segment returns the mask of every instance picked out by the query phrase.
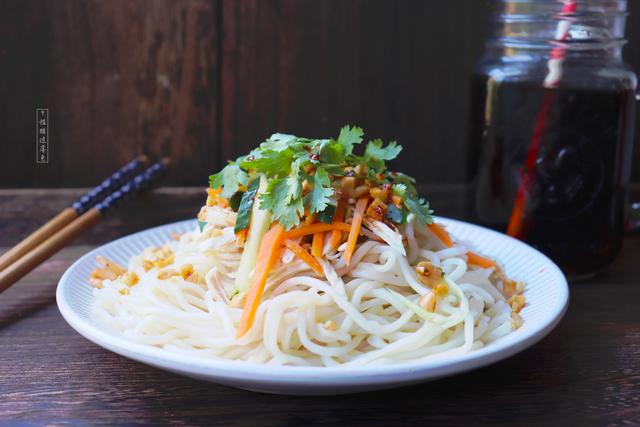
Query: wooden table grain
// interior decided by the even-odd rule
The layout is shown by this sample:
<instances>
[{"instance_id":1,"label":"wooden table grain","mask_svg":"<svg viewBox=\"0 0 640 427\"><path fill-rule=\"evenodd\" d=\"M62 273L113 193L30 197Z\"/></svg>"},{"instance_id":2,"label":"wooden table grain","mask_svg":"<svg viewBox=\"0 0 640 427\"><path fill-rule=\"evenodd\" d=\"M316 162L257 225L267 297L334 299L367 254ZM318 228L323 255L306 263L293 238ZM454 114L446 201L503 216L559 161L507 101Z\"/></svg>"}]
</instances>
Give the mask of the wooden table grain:
<instances>
[{"instance_id":1,"label":"wooden table grain","mask_svg":"<svg viewBox=\"0 0 640 427\"><path fill-rule=\"evenodd\" d=\"M407 388L334 397L294 397L253 393L198 381L161 371L115 355L82 338L65 323L55 306L54 289L61 274L75 259L95 246L145 228L194 216L205 196L200 188L160 189L120 209L86 235L35 270L0 297L0 424L13 425L69 424L238 425L346 425L380 426L421 425L630 425L640 423L640 257L640 236L629 236L617 261L597 278L571 284L570 306L564 319L552 333L535 346L507 360L471 372ZM0 190L0 251L5 249L81 194L83 190ZM429 197L442 215L462 217L461 188L435 187L428 190Z\"/></svg>"}]
</instances>

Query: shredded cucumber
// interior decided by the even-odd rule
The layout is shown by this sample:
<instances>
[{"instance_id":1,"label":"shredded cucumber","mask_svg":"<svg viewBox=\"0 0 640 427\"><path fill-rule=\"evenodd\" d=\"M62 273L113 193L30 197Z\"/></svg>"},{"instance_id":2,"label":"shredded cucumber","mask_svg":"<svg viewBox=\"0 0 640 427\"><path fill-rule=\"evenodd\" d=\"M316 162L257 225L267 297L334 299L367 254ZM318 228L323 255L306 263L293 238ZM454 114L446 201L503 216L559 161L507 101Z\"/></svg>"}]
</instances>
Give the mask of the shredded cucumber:
<instances>
[{"instance_id":1,"label":"shredded cucumber","mask_svg":"<svg viewBox=\"0 0 640 427\"><path fill-rule=\"evenodd\" d=\"M332 224L336 209L336 205L334 204L327 204L327 206L323 211L318 213L317 215L317 219L322 222Z\"/></svg>"},{"instance_id":2,"label":"shredded cucumber","mask_svg":"<svg viewBox=\"0 0 640 427\"><path fill-rule=\"evenodd\" d=\"M236 222L234 228L234 232L237 233L249 227L251 214L261 180L259 177L249 183L247 191L243 194L237 210Z\"/></svg>"},{"instance_id":3,"label":"shredded cucumber","mask_svg":"<svg viewBox=\"0 0 640 427\"><path fill-rule=\"evenodd\" d=\"M250 285L250 274L255 267L262 239L269 229L271 222L271 215L268 211L259 209L259 203L253 203L249 228L243 251L236 274L235 289L238 292L243 292L248 290ZM256 198L266 189L267 181L264 175L260 175L260 184L257 191Z\"/></svg>"},{"instance_id":4,"label":"shredded cucumber","mask_svg":"<svg viewBox=\"0 0 640 427\"><path fill-rule=\"evenodd\" d=\"M439 314L429 312L413 302L404 296L390 289L386 289L393 300L400 303L405 306L424 319L433 323L440 324L448 319L446 317Z\"/></svg>"}]
</instances>

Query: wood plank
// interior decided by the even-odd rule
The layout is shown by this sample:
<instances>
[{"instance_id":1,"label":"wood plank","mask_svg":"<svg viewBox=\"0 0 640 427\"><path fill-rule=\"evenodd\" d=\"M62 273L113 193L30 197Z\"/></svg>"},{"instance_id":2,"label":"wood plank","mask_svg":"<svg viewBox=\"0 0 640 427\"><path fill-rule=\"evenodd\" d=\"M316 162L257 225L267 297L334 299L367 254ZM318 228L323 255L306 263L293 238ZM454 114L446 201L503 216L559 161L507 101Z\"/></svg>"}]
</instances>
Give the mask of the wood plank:
<instances>
[{"instance_id":1,"label":"wood plank","mask_svg":"<svg viewBox=\"0 0 640 427\"><path fill-rule=\"evenodd\" d=\"M206 183L206 172L215 170L217 163L217 133L219 68L218 1L196 0L181 2L162 0L154 2L152 7L145 1L118 2L86 1L42 2L29 0L24 2L3 2L0 23L7 37L0 38L0 51L3 56L0 89L3 101L0 105L0 137L5 143L0 144L0 157L3 161L0 177L3 186L29 185L37 187L63 185L82 186L93 185L142 151L155 157L171 155L178 173L169 176L167 182ZM49 165L35 165L35 107L49 107L51 120L51 156Z\"/></svg>"},{"instance_id":2,"label":"wood plank","mask_svg":"<svg viewBox=\"0 0 640 427\"><path fill-rule=\"evenodd\" d=\"M403 170L425 183L463 182L465 178L465 159L460 152L465 145L468 84L471 67L481 50L482 38L476 35L482 31L484 7L480 2L465 2L465 7L452 7L452 2L322 1L284 1L270 2L230 0L223 2L223 29L222 140L234 142L223 146L222 158L232 159L248 150L275 131L294 133L309 136L335 136L342 125L351 123L362 126L370 138L396 139L406 147L402 155Z\"/></svg>"},{"instance_id":3,"label":"wood plank","mask_svg":"<svg viewBox=\"0 0 640 427\"><path fill-rule=\"evenodd\" d=\"M482 50L486 24L486 3L472 0L442 2L371 0L269 0L156 0L151 8L145 0L127 2L11 0L0 3L0 175L1 187L92 186L141 150L156 156L171 154L177 162L166 182L172 185L204 185L209 174L277 130L313 136L334 135L345 122L363 125L368 135L397 140L404 145L403 168L424 183L465 183L468 159L466 147L470 71ZM51 111L51 164L35 165L35 107L48 107ZM628 44L624 53L633 68L640 69L640 30L632 21L640 12L640 2L629 2ZM635 144L634 159L640 157L640 144ZM634 168L633 178L640 181L640 168Z\"/></svg>"}]
</instances>

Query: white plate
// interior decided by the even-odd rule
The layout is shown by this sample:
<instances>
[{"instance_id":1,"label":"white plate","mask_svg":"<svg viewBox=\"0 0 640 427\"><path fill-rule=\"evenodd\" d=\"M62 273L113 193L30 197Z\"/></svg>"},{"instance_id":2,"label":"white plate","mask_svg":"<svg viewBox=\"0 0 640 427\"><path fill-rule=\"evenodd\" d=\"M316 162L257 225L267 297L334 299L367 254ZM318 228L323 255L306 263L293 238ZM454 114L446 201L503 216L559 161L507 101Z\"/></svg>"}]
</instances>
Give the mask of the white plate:
<instances>
[{"instance_id":1,"label":"white plate","mask_svg":"<svg viewBox=\"0 0 640 427\"><path fill-rule=\"evenodd\" d=\"M149 229L114 241L88 253L75 262L62 276L57 289L57 304L64 318L77 332L98 345L128 358L166 370L200 379L254 391L284 394L314 395L347 393L388 388L431 380L481 367L511 356L534 344L550 332L564 314L568 301L568 286L565 278L557 266L544 255L523 243L500 233L485 228L454 220L438 218L457 239L469 241L482 253L497 259L505 266L507 275L528 282L525 293L527 304L521 313L525 323L521 328L481 349L465 354L427 361L402 363L388 366L354 367L308 367L268 366L236 361L203 359L198 357L174 353L160 348L131 342L122 337L103 330L90 317L90 306L93 298L92 289L86 280L95 265L95 257L99 254L125 265L130 257L148 246L161 244L169 240L169 231L184 232L192 229L197 225L194 219Z\"/></svg>"}]
</instances>

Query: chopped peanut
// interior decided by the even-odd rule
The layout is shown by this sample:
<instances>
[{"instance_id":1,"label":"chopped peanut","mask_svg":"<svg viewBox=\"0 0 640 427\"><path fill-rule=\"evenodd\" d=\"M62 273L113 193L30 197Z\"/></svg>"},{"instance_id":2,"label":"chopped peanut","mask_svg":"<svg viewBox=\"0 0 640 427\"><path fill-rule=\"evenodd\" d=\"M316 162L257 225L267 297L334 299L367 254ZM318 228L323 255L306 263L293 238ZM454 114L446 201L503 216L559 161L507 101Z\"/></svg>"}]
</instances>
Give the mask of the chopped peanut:
<instances>
[{"instance_id":1,"label":"chopped peanut","mask_svg":"<svg viewBox=\"0 0 640 427\"><path fill-rule=\"evenodd\" d=\"M165 280L171 278L169 277L178 276L181 274L178 271L172 268L167 268L169 269L160 270L162 271L158 272L157 277L160 280Z\"/></svg>"},{"instance_id":2,"label":"chopped peanut","mask_svg":"<svg viewBox=\"0 0 640 427\"><path fill-rule=\"evenodd\" d=\"M340 181L340 188L342 192L343 195L348 198L355 198L355 178L352 176L344 176Z\"/></svg>"},{"instance_id":3,"label":"chopped peanut","mask_svg":"<svg viewBox=\"0 0 640 427\"><path fill-rule=\"evenodd\" d=\"M174 261L174 257L173 255L169 255L169 256L157 260L153 262L153 266L157 268L161 268L165 267L169 265Z\"/></svg>"},{"instance_id":4,"label":"chopped peanut","mask_svg":"<svg viewBox=\"0 0 640 427\"><path fill-rule=\"evenodd\" d=\"M496 268L489 278L494 285L500 288L500 283L502 283L502 292L504 296L508 299L515 295L522 294L520 293L524 292L525 286L524 282L518 281L513 280L508 278L505 274L502 269Z\"/></svg>"},{"instance_id":5,"label":"chopped peanut","mask_svg":"<svg viewBox=\"0 0 640 427\"><path fill-rule=\"evenodd\" d=\"M379 199L374 199L367 209L366 214L369 217L377 220L382 221L386 215L387 211L387 205Z\"/></svg>"},{"instance_id":6,"label":"chopped peanut","mask_svg":"<svg viewBox=\"0 0 640 427\"><path fill-rule=\"evenodd\" d=\"M509 298L515 294L515 282L510 280L504 280L503 283L503 293L507 299L508 298Z\"/></svg>"},{"instance_id":7,"label":"chopped peanut","mask_svg":"<svg viewBox=\"0 0 640 427\"><path fill-rule=\"evenodd\" d=\"M142 265L145 271L148 271L153 268L153 265L151 261L145 259L145 260L142 261Z\"/></svg>"},{"instance_id":8,"label":"chopped peanut","mask_svg":"<svg viewBox=\"0 0 640 427\"><path fill-rule=\"evenodd\" d=\"M117 263L109 260L102 256L98 255L96 258L99 263L108 270L112 271L116 276L119 276L123 274L126 270L126 269Z\"/></svg>"},{"instance_id":9,"label":"chopped peanut","mask_svg":"<svg viewBox=\"0 0 640 427\"><path fill-rule=\"evenodd\" d=\"M520 295L515 295L510 298L507 301L513 312L518 313L519 313L524 306L526 302L524 296Z\"/></svg>"},{"instance_id":10,"label":"chopped peanut","mask_svg":"<svg viewBox=\"0 0 640 427\"><path fill-rule=\"evenodd\" d=\"M357 175L361 175L359 176L366 175L368 172L368 167L364 164L360 163L353 169L356 174Z\"/></svg>"},{"instance_id":11,"label":"chopped peanut","mask_svg":"<svg viewBox=\"0 0 640 427\"><path fill-rule=\"evenodd\" d=\"M207 206L212 206L229 207L229 201L219 195L221 194L222 188L215 189L211 188L207 188L208 197L206 203Z\"/></svg>"},{"instance_id":12,"label":"chopped peanut","mask_svg":"<svg viewBox=\"0 0 640 427\"><path fill-rule=\"evenodd\" d=\"M503 292L506 298L509 298L514 295L518 295L524 292L525 285L524 282L512 280L507 278L503 279Z\"/></svg>"},{"instance_id":13,"label":"chopped peanut","mask_svg":"<svg viewBox=\"0 0 640 427\"><path fill-rule=\"evenodd\" d=\"M128 288L121 288L120 290L119 288L119 293L122 295L128 295L130 293Z\"/></svg>"},{"instance_id":14,"label":"chopped peanut","mask_svg":"<svg viewBox=\"0 0 640 427\"><path fill-rule=\"evenodd\" d=\"M101 289L102 287L103 289L103 284L102 280L92 277L89 278L89 283L95 288Z\"/></svg>"},{"instance_id":15,"label":"chopped peanut","mask_svg":"<svg viewBox=\"0 0 640 427\"><path fill-rule=\"evenodd\" d=\"M136 285L139 281L139 278L137 274L133 272L126 272L122 277L122 282L128 286L132 286Z\"/></svg>"},{"instance_id":16,"label":"chopped peanut","mask_svg":"<svg viewBox=\"0 0 640 427\"><path fill-rule=\"evenodd\" d=\"M107 279L112 280L116 279L118 276L114 273L111 270L98 268L98 269L93 270L91 274L91 277L98 279L103 280Z\"/></svg>"},{"instance_id":17,"label":"chopped peanut","mask_svg":"<svg viewBox=\"0 0 640 427\"><path fill-rule=\"evenodd\" d=\"M436 301L435 294L431 292L421 296L419 300L419 306L426 310L430 312L434 312L435 308L435 305Z\"/></svg>"},{"instance_id":18,"label":"chopped peanut","mask_svg":"<svg viewBox=\"0 0 640 427\"><path fill-rule=\"evenodd\" d=\"M369 192L371 197L374 199L378 199L382 201L386 201L388 197L388 191L384 191L382 188L378 187L372 187Z\"/></svg>"},{"instance_id":19,"label":"chopped peanut","mask_svg":"<svg viewBox=\"0 0 640 427\"><path fill-rule=\"evenodd\" d=\"M418 263L415 268L418 275L419 280L423 283L431 287L432 287L441 282L443 277L444 273L441 268L435 266L429 261L425 260Z\"/></svg>"},{"instance_id":20,"label":"chopped peanut","mask_svg":"<svg viewBox=\"0 0 640 427\"><path fill-rule=\"evenodd\" d=\"M448 287L446 284L442 283L438 283L433 287L433 291L435 294L437 298L442 298L448 295Z\"/></svg>"},{"instance_id":21,"label":"chopped peanut","mask_svg":"<svg viewBox=\"0 0 640 427\"><path fill-rule=\"evenodd\" d=\"M184 280L187 280L194 272L194 268L192 264L186 264L182 266L181 270L181 274Z\"/></svg>"},{"instance_id":22,"label":"chopped peanut","mask_svg":"<svg viewBox=\"0 0 640 427\"><path fill-rule=\"evenodd\" d=\"M323 326L326 330L333 331L337 330L337 323L333 320L329 320L325 322Z\"/></svg>"},{"instance_id":23,"label":"chopped peanut","mask_svg":"<svg viewBox=\"0 0 640 427\"><path fill-rule=\"evenodd\" d=\"M519 314L514 312L511 316L510 320L511 324L513 330L515 330L522 326L524 320L523 319Z\"/></svg>"},{"instance_id":24,"label":"chopped peanut","mask_svg":"<svg viewBox=\"0 0 640 427\"><path fill-rule=\"evenodd\" d=\"M204 277L199 274L198 272L194 272L194 273L188 276L185 280L192 283L201 285L205 284L205 282Z\"/></svg>"}]
</instances>

